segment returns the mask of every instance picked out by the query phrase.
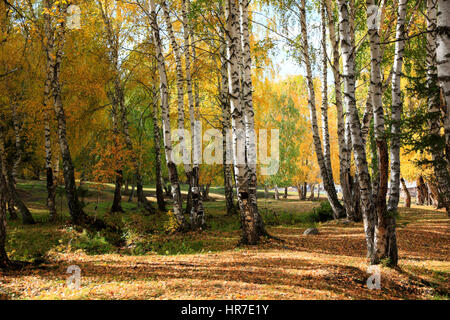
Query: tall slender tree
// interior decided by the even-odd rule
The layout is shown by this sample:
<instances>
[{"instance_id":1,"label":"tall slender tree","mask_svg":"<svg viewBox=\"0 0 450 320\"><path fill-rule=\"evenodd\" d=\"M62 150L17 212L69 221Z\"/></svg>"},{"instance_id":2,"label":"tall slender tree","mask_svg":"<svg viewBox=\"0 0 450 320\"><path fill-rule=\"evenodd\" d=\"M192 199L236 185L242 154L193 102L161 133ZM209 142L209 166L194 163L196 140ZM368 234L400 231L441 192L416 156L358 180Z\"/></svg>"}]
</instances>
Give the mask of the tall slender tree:
<instances>
[{"instance_id":1,"label":"tall slender tree","mask_svg":"<svg viewBox=\"0 0 450 320\"><path fill-rule=\"evenodd\" d=\"M355 54L354 45L350 33L351 29L349 23L350 19L348 2L344 0L339 0L338 4L339 8L339 29L343 64L344 96L344 100L348 114L349 123L351 124L349 132L351 136L352 149L354 152L355 162L358 180L361 192L361 205L367 248L367 255L371 262L375 262L375 255L374 236L375 222L374 205L372 199L372 190L368 164L366 155L366 151L361 132L361 125L358 111L356 106L355 87Z\"/></svg>"},{"instance_id":2,"label":"tall slender tree","mask_svg":"<svg viewBox=\"0 0 450 320\"><path fill-rule=\"evenodd\" d=\"M164 57L162 50L162 46L157 18L156 5L154 0L150 0L150 11L146 11L147 16L149 17L152 31L152 37L155 48L158 67L159 71L160 85L161 105L163 125L163 136L165 151L167 165L169 173L169 177L172 189L171 192L174 204L173 207L175 217L178 224L178 230L185 230L187 227L187 223L183 215L181 194L177 169L175 163L174 164L171 136L171 127L169 113L169 103L168 82ZM141 4L141 8L146 9Z\"/></svg>"},{"instance_id":3,"label":"tall slender tree","mask_svg":"<svg viewBox=\"0 0 450 320\"><path fill-rule=\"evenodd\" d=\"M256 204L256 192L251 189L256 187L256 175L253 175L249 166L251 161L246 155L246 148L252 149L249 145L246 129L255 131L251 120L247 118L248 123L246 128L245 115L249 116L254 111L251 107L246 112L244 105L242 100L243 92L241 87L242 63L242 40L240 36L240 21L246 21L239 18L239 6L236 0L228 0L226 7L228 65L230 101L231 107L233 134L233 145L234 163L240 211L242 231L241 243L246 244L257 244L261 236L266 235L262 219L259 214ZM251 60L245 59L246 63L245 68L251 68ZM245 11L241 11L241 14L249 14ZM251 160L255 155L250 153ZM248 29L248 24L243 27Z\"/></svg>"},{"instance_id":4,"label":"tall slender tree","mask_svg":"<svg viewBox=\"0 0 450 320\"><path fill-rule=\"evenodd\" d=\"M428 31L431 31L427 39L429 49L428 60L428 78L430 83L436 76L443 95L444 113L443 119L445 143L445 152L437 147L433 154L434 168L439 187L439 194L449 216L450 214L450 176L449 172L450 162L450 59L449 55L450 47L450 2L439 0L427 0ZM439 113L439 100L437 94L434 99L429 99L429 112L435 115L430 122L431 134L436 136L440 136ZM437 68L437 74L432 74L435 73ZM435 49L435 54L432 50ZM433 30L434 26L436 31Z\"/></svg>"},{"instance_id":5,"label":"tall slender tree","mask_svg":"<svg viewBox=\"0 0 450 320\"><path fill-rule=\"evenodd\" d=\"M315 151L324 187L327 193L328 199L332 207L335 218L339 218L345 215L344 209L338 199L332 176L328 171L323 151L318 127L318 123L316 109L315 94L312 71L312 68L310 60L306 15L306 1L302 0L299 6L299 11L302 40L301 46L302 56L306 69L306 76L309 96L308 97L308 105L310 110L311 124Z\"/></svg>"}]
</instances>

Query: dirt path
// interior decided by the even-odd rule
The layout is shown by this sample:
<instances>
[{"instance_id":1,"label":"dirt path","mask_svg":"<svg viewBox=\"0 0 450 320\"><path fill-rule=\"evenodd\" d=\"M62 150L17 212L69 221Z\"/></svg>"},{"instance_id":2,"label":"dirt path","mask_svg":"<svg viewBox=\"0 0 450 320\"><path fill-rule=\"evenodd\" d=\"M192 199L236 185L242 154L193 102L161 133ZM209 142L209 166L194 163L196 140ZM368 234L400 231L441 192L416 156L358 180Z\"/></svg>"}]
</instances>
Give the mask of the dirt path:
<instances>
[{"instance_id":1,"label":"dirt path","mask_svg":"<svg viewBox=\"0 0 450 320\"><path fill-rule=\"evenodd\" d=\"M287 243L267 242L257 248L244 248L215 253L171 256L125 256L117 254L110 255L88 256L81 252L73 253L53 254L53 262L38 269L4 273L0 278L3 289L10 294L10 298L55 299L252 299L419 299L448 296L450 267L449 258L449 221L442 212L409 210L408 219L400 220L398 232L400 255L400 269L394 270L381 267L381 290L368 290L366 283L368 276L365 258L365 246L361 225L343 225L333 222L320 226L320 235L308 237L302 235L303 230L294 228L272 228L271 232L285 239ZM78 265L81 269L81 289L72 291L66 287L68 265Z\"/></svg>"}]
</instances>

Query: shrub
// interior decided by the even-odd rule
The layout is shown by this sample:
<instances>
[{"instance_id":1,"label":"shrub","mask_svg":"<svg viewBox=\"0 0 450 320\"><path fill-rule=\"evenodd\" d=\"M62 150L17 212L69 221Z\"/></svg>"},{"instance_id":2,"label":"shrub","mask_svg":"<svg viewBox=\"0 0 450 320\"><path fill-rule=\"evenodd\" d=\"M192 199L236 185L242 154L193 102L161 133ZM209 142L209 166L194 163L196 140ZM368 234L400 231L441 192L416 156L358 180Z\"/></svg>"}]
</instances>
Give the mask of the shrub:
<instances>
[{"instance_id":1,"label":"shrub","mask_svg":"<svg viewBox=\"0 0 450 320\"><path fill-rule=\"evenodd\" d=\"M169 219L168 220L165 224L164 226L164 230L168 233L174 233L179 230L180 225L176 218L174 213L172 211L168 211L167 216L168 214Z\"/></svg>"},{"instance_id":2,"label":"shrub","mask_svg":"<svg viewBox=\"0 0 450 320\"><path fill-rule=\"evenodd\" d=\"M87 253L92 255L99 254L104 254L109 253L114 251L114 246L112 245L98 232L94 235L90 234L85 230L83 230L82 235L70 244L73 249L80 249Z\"/></svg>"},{"instance_id":3,"label":"shrub","mask_svg":"<svg viewBox=\"0 0 450 320\"><path fill-rule=\"evenodd\" d=\"M327 201L323 201L325 202L321 202L319 207L318 208L314 208L311 212L308 213L305 219L307 222L312 223L324 222L329 221L334 219L333 216L333 211L331 206L329 202Z\"/></svg>"}]
</instances>

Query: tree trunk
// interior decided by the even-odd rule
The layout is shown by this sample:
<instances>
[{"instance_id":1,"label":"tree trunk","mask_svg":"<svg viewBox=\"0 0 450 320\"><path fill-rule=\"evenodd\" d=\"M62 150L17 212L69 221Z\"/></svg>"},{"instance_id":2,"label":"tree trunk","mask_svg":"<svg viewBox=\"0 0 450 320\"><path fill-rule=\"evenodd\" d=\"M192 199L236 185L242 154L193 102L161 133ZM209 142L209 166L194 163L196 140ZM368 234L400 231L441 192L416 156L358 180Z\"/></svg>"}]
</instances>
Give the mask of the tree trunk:
<instances>
[{"instance_id":1,"label":"tree trunk","mask_svg":"<svg viewBox=\"0 0 450 320\"><path fill-rule=\"evenodd\" d=\"M442 202L442 198L439 193L438 187L434 182L430 182L429 184L430 188L430 197L432 201L432 205L437 209L445 208L444 204Z\"/></svg>"},{"instance_id":2,"label":"tree trunk","mask_svg":"<svg viewBox=\"0 0 450 320\"><path fill-rule=\"evenodd\" d=\"M345 216L345 211L338 199L334 183L334 181L330 180L331 176L327 169L327 168L323 152L321 140L319 134L318 124L316 110L315 94L313 80L312 69L309 56L308 34L307 30L306 11L306 1L302 0L299 8L300 14L300 22L302 38L302 55L306 70L306 76L309 94L308 99L308 104L310 111L311 123L314 145L316 155L324 187L326 191L328 199L333 209L333 214L335 219Z\"/></svg>"},{"instance_id":3,"label":"tree trunk","mask_svg":"<svg viewBox=\"0 0 450 320\"><path fill-rule=\"evenodd\" d=\"M257 156L256 139L254 113L252 92L253 92L252 76L251 72L252 62L249 31L249 21L248 7L250 3L250 0L239 1L240 11L240 26L238 32L240 35L241 40L240 42L241 46L242 75L241 86L242 92L241 94L246 136L246 141L245 145L246 153L247 165L249 172L249 200L254 209L258 225L258 228L263 228L258 232L265 233L261 218L258 212L257 203L257 175L256 171L257 161Z\"/></svg>"},{"instance_id":4,"label":"tree trunk","mask_svg":"<svg viewBox=\"0 0 450 320\"><path fill-rule=\"evenodd\" d=\"M19 176L20 166L22 162L23 154L22 149L21 128L21 124L19 119L19 115L17 113L17 108L18 106L16 101L13 101L11 105L12 116L15 141L16 156L14 162L12 170L12 176L14 180L14 182L16 182Z\"/></svg>"},{"instance_id":5,"label":"tree trunk","mask_svg":"<svg viewBox=\"0 0 450 320\"><path fill-rule=\"evenodd\" d=\"M232 166L233 152L231 144L231 140L230 131L232 126L231 121L230 101L229 92L227 61L227 50L225 32L226 31L221 29L221 38L223 42L221 49L221 55L220 59L221 67L221 74L219 86L220 90L219 96L222 112L222 124L223 146L223 166L224 184L227 214L232 215L237 214L237 209L234 203L234 192L233 187Z\"/></svg>"},{"instance_id":6,"label":"tree trunk","mask_svg":"<svg viewBox=\"0 0 450 320\"><path fill-rule=\"evenodd\" d=\"M407 187L404 179L402 178L400 179L403 189L403 190L405 194L405 207L410 208L411 206L411 195Z\"/></svg>"},{"instance_id":7,"label":"tree trunk","mask_svg":"<svg viewBox=\"0 0 450 320\"><path fill-rule=\"evenodd\" d=\"M228 47L229 79L229 87L231 99L231 110L233 123L234 155L234 159L237 184L237 191L240 210L242 231L241 242L243 244L254 245L258 243L261 235L259 223L260 217L252 197L253 190L250 189L255 185L256 181L250 181L250 179L256 180L248 166L248 162L245 156L245 148L239 148L239 146L247 146L246 124L244 119L245 113L241 97L239 62L241 58L239 49L240 45L239 37L240 31L237 3L233 0L227 2L227 43ZM250 113L254 110L248 110ZM247 24L244 28L248 28ZM245 67L250 68L250 65Z\"/></svg>"},{"instance_id":8,"label":"tree trunk","mask_svg":"<svg viewBox=\"0 0 450 320\"><path fill-rule=\"evenodd\" d=\"M111 208L111 212L114 213L119 213L119 212L123 213L124 211L121 205L121 201L122 197L121 191L123 183L123 174L122 170L116 170L116 177L114 194L113 203Z\"/></svg>"},{"instance_id":9,"label":"tree trunk","mask_svg":"<svg viewBox=\"0 0 450 320\"><path fill-rule=\"evenodd\" d=\"M302 190L302 200L306 200L307 194L307 182L304 182Z\"/></svg>"},{"instance_id":10,"label":"tree trunk","mask_svg":"<svg viewBox=\"0 0 450 320\"><path fill-rule=\"evenodd\" d=\"M358 111L356 106L355 91L355 57L354 44L350 35L349 16L348 2L344 0L339 0L340 25L340 36L342 53L345 103L349 118L351 139L354 152L356 166L359 185L361 190L361 203L365 234L367 246L368 257L373 263L374 253L374 226L375 222L373 209L371 184L365 148L362 138Z\"/></svg>"},{"instance_id":11,"label":"tree trunk","mask_svg":"<svg viewBox=\"0 0 450 320\"><path fill-rule=\"evenodd\" d=\"M330 142L328 114L328 78L327 45L326 40L327 36L326 29L326 11L324 1L322 1L321 8L321 14L322 42L322 51L323 49L322 58L322 104L321 108L322 128L322 134L325 166L329 176L329 180L334 183L333 173L332 169L331 158L331 151Z\"/></svg>"},{"instance_id":12,"label":"tree trunk","mask_svg":"<svg viewBox=\"0 0 450 320\"><path fill-rule=\"evenodd\" d=\"M7 254L5 250L6 242L6 204L8 197L8 193L7 189L6 182L2 174L0 174L0 270L8 267L10 262L8 258Z\"/></svg>"},{"instance_id":13,"label":"tree trunk","mask_svg":"<svg viewBox=\"0 0 450 320\"><path fill-rule=\"evenodd\" d=\"M47 62L50 66L47 70L52 74L47 77L51 79L51 87L53 99L53 105L57 121L58 133L58 139L63 165L63 172L65 184L66 196L71 217L73 223L81 225L88 222L88 217L84 212L78 198L75 181L74 167L71 156L67 137L66 126L66 117L62 102L60 79L60 70L63 51L65 22L62 22L61 28L57 33L53 28L52 35L47 40L51 40L52 46L46 46ZM46 26L51 30L52 24L50 14L44 14ZM46 8L51 8L51 4L46 2ZM64 9L60 7L61 11L66 11L67 8ZM55 43L56 38L59 42Z\"/></svg>"},{"instance_id":14,"label":"tree trunk","mask_svg":"<svg viewBox=\"0 0 450 320\"><path fill-rule=\"evenodd\" d=\"M444 131L447 155L447 161L450 161L450 58L449 54L450 48L450 3L446 0L438 0L437 25L437 43L436 47L437 67L437 78L443 93L445 109L444 124ZM450 180L447 173L447 182L446 187L442 181L441 191L444 198L447 213L450 215L449 209L450 205Z\"/></svg>"},{"instance_id":15,"label":"tree trunk","mask_svg":"<svg viewBox=\"0 0 450 320\"><path fill-rule=\"evenodd\" d=\"M198 112L199 98L198 85L195 86L195 103L194 98L192 82L191 61L191 54L190 50L192 46L193 59L196 59L195 47L190 44L195 42L194 35L189 18L190 8L190 4L189 0L182 0L182 11L184 38L184 46L186 73L186 84L188 96L191 134L191 145L193 149L193 162L192 171L189 175L189 187L187 211L190 213L191 226L195 229L201 229L205 227L205 219L203 206L199 191L199 174L200 170L199 166L201 149L201 142L200 142L202 133L196 121L198 121L195 111L196 107Z\"/></svg>"},{"instance_id":16,"label":"tree trunk","mask_svg":"<svg viewBox=\"0 0 450 320\"><path fill-rule=\"evenodd\" d=\"M288 187L285 187L284 190L284 194L283 198L286 199L288 198Z\"/></svg>"},{"instance_id":17,"label":"tree trunk","mask_svg":"<svg viewBox=\"0 0 450 320\"><path fill-rule=\"evenodd\" d=\"M430 115L429 126L431 135L436 137L435 141L442 139L440 121L441 117L440 104L440 95L439 91L433 89L437 78L439 86L443 89L444 103L447 107L443 121L444 123L444 136L447 153L450 151L450 82L450 59L448 55L450 48L450 23L448 22L450 15L450 6L448 1L428 0L427 3L427 72L427 84L429 91L434 93L428 100L428 112ZM440 198L448 214L450 215L450 186L449 163L449 154L445 155L445 151L439 144L432 148L432 157L434 170L438 185Z\"/></svg>"},{"instance_id":18,"label":"tree trunk","mask_svg":"<svg viewBox=\"0 0 450 320\"><path fill-rule=\"evenodd\" d=\"M419 205L424 205L426 196L424 194L424 181L422 176L419 176L416 182L416 204Z\"/></svg>"},{"instance_id":19,"label":"tree trunk","mask_svg":"<svg viewBox=\"0 0 450 320\"><path fill-rule=\"evenodd\" d=\"M17 191L12 174L12 170L8 166L6 158L6 153L4 141L4 134L3 129L0 125L0 171L4 178L5 179L6 187L9 193L9 196L12 201L18 208L21 214L22 218L22 223L26 225L35 224L34 218L33 217L25 204L21 199L17 192Z\"/></svg>"},{"instance_id":20,"label":"tree trunk","mask_svg":"<svg viewBox=\"0 0 450 320\"><path fill-rule=\"evenodd\" d=\"M7 197L8 201L7 200L8 206L8 210L10 215L10 219L13 220L17 220L18 218L17 213L14 206L14 202L12 198L11 197Z\"/></svg>"},{"instance_id":21,"label":"tree trunk","mask_svg":"<svg viewBox=\"0 0 450 320\"><path fill-rule=\"evenodd\" d=\"M279 192L278 187L279 186L275 185L275 196L274 194L275 200L280 200Z\"/></svg>"},{"instance_id":22,"label":"tree trunk","mask_svg":"<svg viewBox=\"0 0 450 320\"><path fill-rule=\"evenodd\" d=\"M398 12L396 36L395 52L392 85L392 112L391 147L390 151L391 173L389 196L388 211L393 212L397 212L400 195L400 145L401 123L401 116L403 109L403 104L401 92L401 81L403 61L403 55L405 44L405 25L407 4L407 0L398 0Z\"/></svg>"},{"instance_id":23,"label":"tree trunk","mask_svg":"<svg viewBox=\"0 0 450 320\"><path fill-rule=\"evenodd\" d=\"M162 51L162 47L157 19L155 0L150 0L150 18L153 40L155 47L159 71L161 103L163 124L163 137L167 164L171 186L171 193L174 203L173 205L174 215L178 223L178 230L182 231L187 228L187 223L183 215L183 209L179 182L177 169L173 159L171 135L171 128L169 110L169 104L168 81L166 72L166 68Z\"/></svg>"},{"instance_id":24,"label":"tree trunk","mask_svg":"<svg viewBox=\"0 0 450 320\"><path fill-rule=\"evenodd\" d=\"M202 200L204 201L208 201L209 199L209 195L210 185L209 183L207 184L202 189Z\"/></svg>"},{"instance_id":25,"label":"tree trunk","mask_svg":"<svg viewBox=\"0 0 450 320\"><path fill-rule=\"evenodd\" d=\"M132 185L132 186L129 196L128 201L129 203L133 202L133 198L135 195L135 190L136 186L134 182Z\"/></svg>"},{"instance_id":26,"label":"tree trunk","mask_svg":"<svg viewBox=\"0 0 450 320\"><path fill-rule=\"evenodd\" d=\"M164 212L166 211L164 197L163 183L161 165L161 151L160 146L161 148L160 133L160 128L158 124L158 112L157 105L156 101L153 105L153 128L155 148L155 165L156 187L156 195L158 207L159 211ZM157 90L152 90L155 92Z\"/></svg>"},{"instance_id":27,"label":"tree trunk","mask_svg":"<svg viewBox=\"0 0 450 320\"><path fill-rule=\"evenodd\" d=\"M354 210L354 204L350 184L350 171L351 141L347 142L346 139L346 126L343 108L342 87L342 77L340 71L339 39L335 29L335 22L333 16L332 0L325 0L326 9L328 18L329 35L333 51L333 65L332 69L334 77L334 83L337 117L337 128L339 152L340 170L340 181L343 199L343 203L348 220L353 220L355 215ZM347 116L347 122L349 117Z\"/></svg>"},{"instance_id":28,"label":"tree trunk","mask_svg":"<svg viewBox=\"0 0 450 320\"><path fill-rule=\"evenodd\" d=\"M361 192L357 175L353 178L351 176L349 177L350 181L350 187L352 198L354 205L352 212L352 216L346 218L348 219L355 222L359 222L362 220L361 199Z\"/></svg>"},{"instance_id":29,"label":"tree trunk","mask_svg":"<svg viewBox=\"0 0 450 320\"><path fill-rule=\"evenodd\" d=\"M129 180L128 178L124 180L124 187L123 194L125 195L129 195Z\"/></svg>"},{"instance_id":30,"label":"tree trunk","mask_svg":"<svg viewBox=\"0 0 450 320\"><path fill-rule=\"evenodd\" d=\"M377 221L375 228L375 255L373 263L380 263L381 259L389 258L389 265L396 266L398 261L395 227L395 218L393 214L387 212L386 198L388 190L389 166L388 147L386 142L384 113L382 101L381 59L382 60L380 43L379 26L377 22L377 16L381 14L381 9L376 5L374 0L367 0L367 19L368 23L371 59L371 83L373 86L373 94L372 98L374 118L374 128L378 159L378 189L376 193L375 207L376 211ZM401 99L397 106L393 106L394 113L399 111L394 109L400 107ZM397 183L397 173L393 172L395 183ZM397 152L396 148L394 140L394 152ZM396 163L393 163L395 170L400 168L395 167ZM396 49L396 57L398 57L398 52ZM395 63L399 63L398 59ZM393 200L395 202L395 194Z\"/></svg>"},{"instance_id":31,"label":"tree trunk","mask_svg":"<svg viewBox=\"0 0 450 320\"><path fill-rule=\"evenodd\" d=\"M309 199L310 201L314 201L315 199L314 195L315 189L315 184L311 184L310 187L310 195Z\"/></svg>"},{"instance_id":32,"label":"tree trunk","mask_svg":"<svg viewBox=\"0 0 450 320\"><path fill-rule=\"evenodd\" d=\"M185 133L185 128L184 95L184 78L183 74L180 49L175 37L168 9L164 0L161 4L163 11L171 46L174 53L176 70L177 88L177 96L178 116L177 120L179 141L182 151L182 157L185 170L188 181L190 191L188 193L188 201L186 209L192 212L192 192L191 185L193 181L191 177L192 173L191 158L190 154L187 149L187 143ZM193 105L192 88L191 86L190 106L193 117ZM191 216L191 220L194 220L194 225L197 225L197 211L195 217ZM188 51L186 55L190 55ZM189 44L189 39L186 40Z\"/></svg>"},{"instance_id":33,"label":"tree trunk","mask_svg":"<svg viewBox=\"0 0 450 320\"><path fill-rule=\"evenodd\" d=\"M9 197L5 179L1 169L0 172L0 269L7 268L9 265L9 260L7 254L5 250L6 240L6 202L8 201ZM1 40L3 40L3 36L7 34L6 33L8 19L6 3L4 2L0 2L0 32Z\"/></svg>"}]
</instances>

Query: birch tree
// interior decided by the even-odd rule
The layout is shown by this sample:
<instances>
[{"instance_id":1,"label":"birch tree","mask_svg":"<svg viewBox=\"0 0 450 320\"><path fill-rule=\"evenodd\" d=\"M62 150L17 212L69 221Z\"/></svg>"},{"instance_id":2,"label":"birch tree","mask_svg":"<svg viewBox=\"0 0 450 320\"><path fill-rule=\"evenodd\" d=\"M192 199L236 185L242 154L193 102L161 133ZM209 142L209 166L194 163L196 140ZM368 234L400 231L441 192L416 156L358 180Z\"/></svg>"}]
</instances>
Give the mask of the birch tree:
<instances>
[{"instance_id":1,"label":"birch tree","mask_svg":"<svg viewBox=\"0 0 450 320\"><path fill-rule=\"evenodd\" d=\"M9 265L9 259L5 249L6 243L6 231L7 223L6 204L8 200L8 192L6 182L1 169L0 171L0 269L7 268ZM7 37L7 24L8 14L7 10L6 3L0 1L0 48Z\"/></svg>"},{"instance_id":2,"label":"birch tree","mask_svg":"<svg viewBox=\"0 0 450 320\"><path fill-rule=\"evenodd\" d=\"M35 224L35 221L31 213L25 204L22 200L17 191L14 179L12 173L12 167L8 163L6 158L7 152L5 146L5 129L4 125L0 123L0 175L5 179L8 195L12 201L18 208L21 215L23 224L28 225Z\"/></svg>"},{"instance_id":3,"label":"birch tree","mask_svg":"<svg viewBox=\"0 0 450 320\"><path fill-rule=\"evenodd\" d=\"M51 87L53 107L56 117L58 139L63 166L63 171L66 196L71 217L73 224L82 225L99 229L107 228L104 222L98 219L93 219L86 215L79 200L76 187L75 178L74 167L68 141L67 132L66 116L63 104L60 76L66 28L65 17L68 5L58 2L49 1L49 5L54 11L54 16L49 15L45 18L51 19L48 25L52 25L50 35L53 39L49 42L53 44L52 52L47 55L47 65L51 66L46 70L52 75L46 79L51 79ZM48 50L46 46L46 40L43 44L44 53ZM56 21L52 20L56 17Z\"/></svg>"},{"instance_id":4,"label":"birch tree","mask_svg":"<svg viewBox=\"0 0 450 320\"><path fill-rule=\"evenodd\" d=\"M50 106L52 77L52 59L51 54L53 53L54 47L51 20L50 16L51 6L49 0L44 0L44 39L44 47L46 59L45 73L46 77L44 85L43 107L44 111L44 133L45 155L47 197L47 206L49 210L51 221L55 221L57 213L56 208L56 191L57 185L53 170L53 158L51 137L50 110Z\"/></svg>"},{"instance_id":5,"label":"birch tree","mask_svg":"<svg viewBox=\"0 0 450 320\"><path fill-rule=\"evenodd\" d=\"M331 163L331 155L330 140L328 120L328 69L327 50L326 37L327 39L326 24L326 11L324 1L321 4L321 25L322 39L321 43L322 47L322 103L321 111L322 123L322 135L324 150L324 156L325 164L329 177L330 181L334 181Z\"/></svg>"},{"instance_id":6,"label":"birch tree","mask_svg":"<svg viewBox=\"0 0 450 320\"><path fill-rule=\"evenodd\" d=\"M315 151L324 187L326 191L328 199L333 209L334 217L337 218L343 217L345 213L344 209L338 199L334 183L327 169L325 158L323 153L322 144L319 133L315 99L315 95L312 72L312 68L309 55L309 50L306 14L306 0L301 0L301 3L298 8L299 12L301 31L302 38L301 43L302 59L306 69L306 76L309 96L308 97L308 106L310 110L310 114L312 131Z\"/></svg>"},{"instance_id":7,"label":"birch tree","mask_svg":"<svg viewBox=\"0 0 450 320\"><path fill-rule=\"evenodd\" d=\"M221 67L220 72L219 99L222 111L222 124L223 146L223 165L224 185L225 199L228 216L236 213L236 208L234 202L233 179L232 174L232 170L230 165L232 161L233 153L230 143L231 137L229 137L229 131L232 127L231 122L230 101L227 70L226 41L225 36L223 36L224 32L222 32L221 42L222 40L221 49L221 59L220 63Z\"/></svg>"},{"instance_id":8,"label":"birch tree","mask_svg":"<svg viewBox=\"0 0 450 320\"><path fill-rule=\"evenodd\" d=\"M443 152L438 151L433 155L435 159L434 163L437 180L438 180L440 195L447 212L450 216L450 180L449 173L450 151L450 59L449 55L450 49L450 1L437 0L437 6L436 21L434 15L436 8L436 1L428 0L429 30L433 27L432 23L436 23L436 32L435 36L436 42L435 46L436 50L437 80L442 91L443 101L446 107L443 119L446 150L447 154L447 158L443 157ZM431 127L432 134L439 134L438 123L435 123L439 120L435 120ZM431 112L439 112L437 106L430 105L438 102L430 101L429 108ZM432 43L434 35L430 35L429 39Z\"/></svg>"},{"instance_id":9,"label":"birch tree","mask_svg":"<svg viewBox=\"0 0 450 320\"><path fill-rule=\"evenodd\" d=\"M357 175L361 193L361 205L367 248L367 255L371 262L375 262L374 232L375 226L375 222L374 205L372 201L372 191L367 159L366 152L361 133L361 125L358 112L356 105L355 90L355 55L354 44L350 35L349 14L348 2L344 0L339 0L338 4L339 8L339 28L343 66L344 94L344 101L348 115L349 122L352 147L354 153Z\"/></svg>"},{"instance_id":10,"label":"birch tree","mask_svg":"<svg viewBox=\"0 0 450 320\"><path fill-rule=\"evenodd\" d=\"M346 139L346 125L343 107L342 88L342 78L340 70L339 37L338 33L336 32L333 11L333 4L331 0L325 0L325 4L327 16L329 36L332 49L332 70L334 78L335 101L337 114L337 129L340 165L340 182L342 191L344 208L348 219L356 221L360 219L355 210L356 205L353 200L352 185L352 179L350 171L351 141L349 145Z\"/></svg>"},{"instance_id":11,"label":"birch tree","mask_svg":"<svg viewBox=\"0 0 450 320\"><path fill-rule=\"evenodd\" d=\"M397 21L396 38L394 64L392 83L392 125L391 134L392 136L390 154L391 174L389 196L388 211L397 212L400 195L400 144L401 122L401 116L403 109L403 105L401 89L401 83L403 60L405 41L405 27L407 3L407 0L398 0L398 14Z\"/></svg>"},{"instance_id":12,"label":"birch tree","mask_svg":"<svg viewBox=\"0 0 450 320\"><path fill-rule=\"evenodd\" d=\"M157 18L156 5L154 0L150 0L150 11L146 11L147 16L149 17L152 31L152 37L156 53L156 58L159 70L160 86L161 104L163 127L163 138L167 165L169 173L169 177L171 185L171 192L174 204L173 207L174 212L173 213L177 221L179 230L184 230L188 227L182 211L182 202L179 182L177 169L175 163L174 164L171 136L171 126L169 114L169 102L168 83L165 63L162 51L162 46ZM145 9L141 4L141 8Z\"/></svg>"},{"instance_id":13,"label":"birch tree","mask_svg":"<svg viewBox=\"0 0 450 320\"><path fill-rule=\"evenodd\" d=\"M197 124L199 123L198 115L199 93L198 85L193 86L191 60L191 48L192 48L194 60L196 57L194 41L194 34L191 22L189 18L190 8L190 0L181 0L183 26L184 48L185 59L186 83L188 98L191 135L192 159L192 169L188 177L190 180L189 186L190 184L192 207L190 212L190 217L191 227L194 229L200 229L205 227L205 215L203 207L202 198L200 194L199 180L200 172L200 155L202 151L200 143L202 133ZM195 101L194 96L193 87L195 87Z\"/></svg>"},{"instance_id":14,"label":"birch tree","mask_svg":"<svg viewBox=\"0 0 450 320\"><path fill-rule=\"evenodd\" d=\"M6 228L7 224L6 215L6 203L8 198L6 182L3 175L0 173L0 269L7 268L9 265L9 259L5 249L6 241ZM5 4L0 3L0 10L1 6Z\"/></svg>"},{"instance_id":15,"label":"birch tree","mask_svg":"<svg viewBox=\"0 0 450 320\"><path fill-rule=\"evenodd\" d=\"M239 8L236 0L228 0L226 8L227 32L227 39L229 87L233 132L233 150L238 199L240 210L242 232L241 243L246 244L257 244L261 236L266 235L263 223L258 211L256 204L256 191L252 191L256 183L256 175L252 174L247 158L245 155L248 141L247 136L246 128L253 130L252 121L247 117L247 127L245 121L245 115L250 116L254 109L245 110L242 101L241 75L239 66L242 52L242 39L240 39L240 29ZM244 10L242 14L249 14ZM246 59L247 64L252 61ZM244 67L251 68L251 64ZM248 23L244 28L248 28Z\"/></svg>"}]
</instances>

